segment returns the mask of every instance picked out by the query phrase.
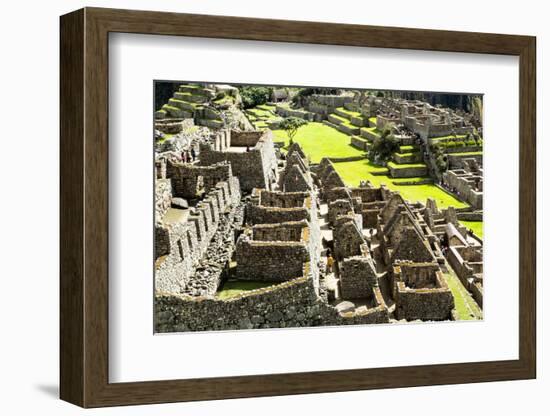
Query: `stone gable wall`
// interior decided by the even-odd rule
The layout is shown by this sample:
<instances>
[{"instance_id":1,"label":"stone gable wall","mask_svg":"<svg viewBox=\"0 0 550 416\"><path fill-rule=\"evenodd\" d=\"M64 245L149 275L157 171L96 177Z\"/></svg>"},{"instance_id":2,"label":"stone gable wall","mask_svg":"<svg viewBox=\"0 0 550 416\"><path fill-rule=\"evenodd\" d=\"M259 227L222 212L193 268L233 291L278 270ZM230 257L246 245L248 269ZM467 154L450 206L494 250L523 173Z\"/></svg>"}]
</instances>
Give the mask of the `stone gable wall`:
<instances>
[{"instance_id":1,"label":"stone gable wall","mask_svg":"<svg viewBox=\"0 0 550 416\"><path fill-rule=\"evenodd\" d=\"M340 287L342 299L347 299L370 298L373 296L372 289L378 285L376 272L371 258L364 256L354 256L342 260L339 264Z\"/></svg>"},{"instance_id":2,"label":"stone gable wall","mask_svg":"<svg viewBox=\"0 0 550 416\"><path fill-rule=\"evenodd\" d=\"M310 260L308 248L305 242L285 241L253 241L247 235L242 235L237 242L235 256L237 262L236 275L237 279L244 280L279 282L286 281L298 277L302 274L303 265Z\"/></svg>"}]
</instances>

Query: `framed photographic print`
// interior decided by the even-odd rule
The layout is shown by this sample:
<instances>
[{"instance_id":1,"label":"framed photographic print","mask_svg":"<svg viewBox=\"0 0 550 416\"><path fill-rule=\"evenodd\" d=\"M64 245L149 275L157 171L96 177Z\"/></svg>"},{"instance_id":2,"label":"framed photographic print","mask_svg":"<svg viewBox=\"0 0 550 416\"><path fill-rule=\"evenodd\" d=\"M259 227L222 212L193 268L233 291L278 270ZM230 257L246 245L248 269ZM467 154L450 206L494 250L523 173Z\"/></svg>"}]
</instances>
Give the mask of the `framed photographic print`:
<instances>
[{"instance_id":1,"label":"framed photographic print","mask_svg":"<svg viewBox=\"0 0 550 416\"><path fill-rule=\"evenodd\" d=\"M535 41L534 37L105 9L86 8L61 17L61 398L84 407L154 403L522 379L536 377L535 204Z\"/></svg>"}]
</instances>

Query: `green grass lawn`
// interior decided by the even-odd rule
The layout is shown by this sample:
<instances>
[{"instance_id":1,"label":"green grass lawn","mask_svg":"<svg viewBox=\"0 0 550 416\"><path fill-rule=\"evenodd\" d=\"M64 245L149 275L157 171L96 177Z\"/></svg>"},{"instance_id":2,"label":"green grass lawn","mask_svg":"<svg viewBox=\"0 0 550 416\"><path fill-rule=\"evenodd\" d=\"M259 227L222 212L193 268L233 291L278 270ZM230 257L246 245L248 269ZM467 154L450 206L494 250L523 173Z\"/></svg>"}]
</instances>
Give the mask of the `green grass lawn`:
<instances>
[{"instance_id":1,"label":"green grass lawn","mask_svg":"<svg viewBox=\"0 0 550 416\"><path fill-rule=\"evenodd\" d=\"M272 286L275 284L272 282L267 282L245 281L227 281L221 289L217 292L216 296L221 299L225 299L237 296L243 292L262 288Z\"/></svg>"},{"instance_id":2,"label":"green grass lawn","mask_svg":"<svg viewBox=\"0 0 550 416\"><path fill-rule=\"evenodd\" d=\"M393 168L395 169L414 168L419 168L426 167L426 164L424 163L403 164L398 164L394 162L388 162L388 166Z\"/></svg>"},{"instance_id":3,"label":"green grass lawn","mask_svg":"<svg viewBox=\"0 0 550 416\"><path fill-rule=\"evenodd\" d=\"M343 107L340 107L336 109L350 116L357 117L361 117L361 113L359 112L348 110Z\"/></svg>"},{"instance_id":4,"label":"green grass lawn","mask_svg":"<svg viewBox=\"0 0 550 416\"><path fill-rule=\"evenodd\" d=\"M385 184L389 189L400 192L403 197L411 202L418 202L426 203L427 198L434 198L439 208L445 208L451 206L458 208L467 207L467 205L456 198L452 195L432 184L412 185L396 185L393 182L398 181L385 175L372 175L375 171L384 172L386 168L373 165L369 160L359 160L359 161L335 163L334 166L344 181L349 186L358 186L361 180L368 180L376 187ZM402 181L410 181L419 180L424 178L407 178Z\"/></svg>"},{"instance_id":5,"label":"green grass lawn","mask_svg":"<svg viewBox=\"0 0 550 416\"><path fill-rule=\"evenodd\" d=\"M481 310L471 295L462 284L454 272L450 272L443 275L453 295L455 303L455 308L458 314L459 320L478 320L484 318Z\"/></svg>"},{"instance_id":6,"label":"green grass lawn","mask_svg":"<svg viewBox=\"0 0 550 416\"><path fill-rule=\"evenodd\" d=\"M399 152L404 153L414 152L418 152L419 151L419 147L415 145L403 145L401 146L400 147Z\"/></svg>"},{"instance_id":7,"label":"green grass lawn","mask_svg":"<svg viewBox=\"0 0 550 416\"><path fill-rule=\"evenodd\" d=\"M350 136L347 135L331 127L321 123L315 122L311 122L299 128L294 141L300 144L303 150L313 163L317 163L324 157L340 157L363 156L364 152L350 145ZM275 141L284 141L285 147L289 145L289 138L284 130L273 130L274 138Z\"/></svg>"},{"instance_id":8,"label":"green grass lawn","mask_svg":"<svg viewBox=\"0 0 550 416\"><path fill-rule=\"evenodd\" d=\"M481 155L484 153L481 151L474 151L476 152L472 152L456 153L450 153L451 156L476 156Z\"/></svg>"},{"instance_id":9,"label":"green grass lawn","mask_svg":"<svg viewBox=\"0 0 550 416\"><path fill-rule=\"evenodd\" d=\"M460 221L460 224L461 223L469 229L472 229L475 235L482 239L483 239L483 221Z\"/></svg>"},{"instance_id":10,"label":"green grass lawn","mask_svg":"<svg viewBox=\"0 0 550 416\"><path fill-rule=\"evenodd\" d=\"M442 141L450 139L454 139L461 140L465 138L466 138L467 135L446 135L448 136L443 136L430 138L431 141L434 142Z\"/></svg>"}]
</instances>

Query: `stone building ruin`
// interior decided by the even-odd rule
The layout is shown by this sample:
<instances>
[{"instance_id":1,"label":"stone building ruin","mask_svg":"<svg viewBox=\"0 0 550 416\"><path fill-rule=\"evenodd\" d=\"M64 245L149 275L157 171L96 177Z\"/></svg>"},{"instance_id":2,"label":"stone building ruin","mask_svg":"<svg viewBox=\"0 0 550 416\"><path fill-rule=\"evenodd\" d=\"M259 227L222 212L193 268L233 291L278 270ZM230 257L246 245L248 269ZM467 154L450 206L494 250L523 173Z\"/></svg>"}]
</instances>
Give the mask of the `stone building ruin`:
<instances>
[{"instance_id":1,"label":"stone building ruin","mask_svg":"<svg viewBox=\"0 0 550 416\"><path fill-rule=\"evenodd\" d=\"M323 326L422 321L457 320L454 293L450 284L451 275L456 277L482 308L483 286L482 241L472 237L458 219L466 213L451 208L439 209L434 200L411 203L384 185L376 187L367 181L356 187L347 186L329 157L312 164L297 142L281 150L274 145L272 131L251 129L246 123L227 123L227 112L240 98L230 86L182 86L157 114L155 126L164 134L176 133L185 119L204 129L185 142L181 151L155 151L155 332L174 332ZM416 101L370 97L360 106L353 94L326 95L314 94L303 100L300 110L288 106L289 91L281 90L273 93L278 114L331 123L329 116L341 108L376 117L378 129L392 122L407 127L398 131L402 143L409 144L419 137L423 140L439 135L471 132L473 128L466 116ZM455 188L478 212L482 209L482 168L475 158L461 158L443 175L445 186ZM363 117L346 114L360 125L343 123L359 137L370 122ZM230 283L252 288L224 297L220 295ZM402 163L415 163L417 155L403 156ZM328 257L335 261L331 268L328 264Z\"/></svg>"}]
</instances>

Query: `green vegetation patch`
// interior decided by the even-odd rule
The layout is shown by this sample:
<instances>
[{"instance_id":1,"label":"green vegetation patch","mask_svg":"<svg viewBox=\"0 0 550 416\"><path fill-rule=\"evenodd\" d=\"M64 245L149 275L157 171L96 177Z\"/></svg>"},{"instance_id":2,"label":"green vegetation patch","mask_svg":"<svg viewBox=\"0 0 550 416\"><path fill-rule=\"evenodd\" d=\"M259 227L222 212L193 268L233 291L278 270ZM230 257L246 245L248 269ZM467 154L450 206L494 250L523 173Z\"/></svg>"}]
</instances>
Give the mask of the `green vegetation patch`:
<instances>
[{"instance_id":1,"label":"green vegetation patch","mask_svg":"<svg viewBox=\"0 0 550 416\"><path fill-rule=\"evenodd\" d=\"M245 281L227 281L223 286L217 293L216 296L221 299L226 299L238 296L244 292L263 288L275 285L273 282L267 282Z\"/></svg>"},{"instance_id":2,"label":"green vegetation patch","mask_svg":"<svg viewBox=\"0 0 550 416\"><path fill-rule=\"evenodd\" d=\"M338 107L337 110L344 113L349 115L351 117L361 117L361 113L359 112L348 110L346 108L342 107Z\"/></svg>"},{"instance_id":3,"label":"green vegetation patch","mask_svg":"<svg viewBox=\"0 0 550 416\"><path fill-rule=\"evenodd\" d=\"M247 114L251 114L257 117L258 118L271 119L275 119L279 117L274 114L274 113L268 110L260 109L257 106L256 108L252 108L247 110L246 111Z\"/></svg>"},{"instance_id":4,"label":"green vegetation patch","mask_svg":"<svg viewBox=\"0 0 550 416\"><path fill-rule=\"evenodd\" d=\"M481 151L477 151L473 152L456 153L452 153L449 155L454 156L480 156L484 153Z\"/></svg>"},{"instance_id":5,"label":"green vegetation patch","mask_svg":"<svg viewBox=\"0 0 550 416\"><path fill-rule=\"evenodd\" d=\"M468 205L459 200L449 193L433 184L405 185L399 185L396 183L403 182L420 181L428 178L425 177L407 178L390 178L389 176L379 173L387 173L387 169L373 164L368 160L358 160L360 161L344 162L335 163L334 166L344 181L349 186L358 186L361 180L369 180L376 187L386 185L388 189L400 192L405 199L411 202L421 202L425 204L428 198L434 198L439 208L446 208L450 206L457 208L466 208Z\"/></svg>"},{"instance_id":6,"label":"green vegetation patch","mask_svg":"<svg viewBox=\"0 0 550 416\"><path fill-rule=\"evenodd\" d=\"M472 230L476 236L482 239L483 239L483 221L469 221L461 220L460 223L467 227L467 228Z\"/></svg>"},{"instance_id":7,"label":"green vegetation patch","mask_svg":"<svg viewBox=\"0 0 550 416\"><path fill-rule=\"evenodd\" d=\"M299 128L293 141L300 144L303 150L313 163L317 163L324 157L332 157L336 158L360 156L364 156L364 152L350 145L350 136L320 122L310 122ZM286 148L289 144L289 139L285 131L281 129L277 129L273 131L275 141L284 141Z\"/></svg>"},{"instance_id":8,"label":"green vegetation patch","mask_svg":"<svg viewBox=\"0 0 550 416\"><path fill-rule=\"evenodd\" d=\"M368 119L370 123L372 123L376 125L377 123L377 121L376 117L371 117Z\"/></svg>"},{"instance_id":9,"label":"green vegetation patch","mask_svg":"<svg viewBox=\"0 0 550 416\"><path fill-rule=\"evenodd\" d=\"M448 140L451 139L458 139L458 140L466 138L467 135L463 134L465 135L451 135L436 137L430 138L430 140L435 142Z\"/></svg>"},{"instance_id":10,"label":"green vegetation patch","mask_svg":"<svg viewBox=\"0 0 550 416\"><path fill-rule=\"evenodd\" d=\"M404 145L400 146L400 151L402 153L406 153L415 152L419 150L419 147L414 145Z\"/></svg>"},{"instance_id":11,"label":"green vegetation patch","mask_svg":"<svg viewBox=\"0 0 550 416\"><path fill-rule=\"evenodd\" d=\"M443 275L453 295L455 303L455 309L458 315L458 320L479 320L483 318L482 312L481 310L471 295L462 284L458 277L453 272L443 273Z\"/></svg>"},{"instance_id":12,"label":"green vegetation patch","mask_svg":"<svg viewBox=\"0 0 550 416\"><path fill-rule=\"evenodd\" d=\"M275 112L276 108L276 106L275 105L265 104L261 104L255 107L258 109L264 110L268 111Z\"/></svg>"},{"instance_id":13,"label":"green vegetation patch","mask_svg":"<svg viewBox=\"0 0 550 416\"><path fill-rule=\"evenodd\" d=\"M409 153L396 153L394 154L398 156L399 157L409 157L413 156L418 155L419 152L411 152Z\"/></svg>"},{"instance_id":14,"label":"green vegetation patch","mask_svg":"<svg viewBox=\"0 0 550 416\"><path fill-rule=\"evenodd\" d=\"M397 164L393 162L388 162L388 167L390 167L394 169L416 168L421 168L426 167L426 164L424 163L404 164Z\"/></svg>"},{"instance_id":15,"label":"green vegetation patch","mask_svg":"<svg viewBox=\"0 0 550 416\"><path fill-rule=\"evenodd\" d=\"M428 176L424 176L425 177L400 178L392 178L392 183L396 185L400 185L402 183L419 183L428 181L432 181L433 182L432 178Z\"/></svg>"},{"instance_id":16,"label":"green vegetation patch","mask_svg":"<svg viewBox=\"0 0 550 416\"><path fill-rule=\"evenodd\" d=\"M375 135L376 136L380 137L381 133L377 128L378 127L362 127L361 130L367 131L370 133Z\"/></svg>"}]
</instances>

